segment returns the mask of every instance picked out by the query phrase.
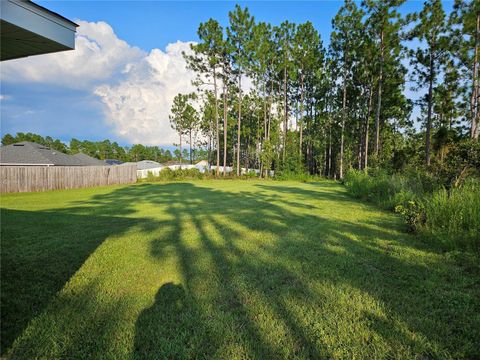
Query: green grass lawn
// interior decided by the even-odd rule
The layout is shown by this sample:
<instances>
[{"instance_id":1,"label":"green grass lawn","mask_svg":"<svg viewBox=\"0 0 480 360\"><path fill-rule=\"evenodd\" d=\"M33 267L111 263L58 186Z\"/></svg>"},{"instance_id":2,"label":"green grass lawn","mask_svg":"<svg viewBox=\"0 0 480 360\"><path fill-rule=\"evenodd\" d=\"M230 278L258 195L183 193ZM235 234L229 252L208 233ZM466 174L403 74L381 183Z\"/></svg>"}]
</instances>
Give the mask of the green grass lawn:
<instances>
[{"instance_id":1,"label":"green grass lawn","mask_svg":"<svg viewBox=\"0 0 480 360\"><path fill-rule=\"evenodd\" d=\"M350 198L342 186L332 182L311 183L258 181L212 181L140 184L128 186L1 196L1 353L12 359L53 358L155 359L214 358L224 359L321 358L348 359L399 358L478 358L480 353L480 274L406 232L401 220L395 215Z\"/></svg>"}]
</instances>

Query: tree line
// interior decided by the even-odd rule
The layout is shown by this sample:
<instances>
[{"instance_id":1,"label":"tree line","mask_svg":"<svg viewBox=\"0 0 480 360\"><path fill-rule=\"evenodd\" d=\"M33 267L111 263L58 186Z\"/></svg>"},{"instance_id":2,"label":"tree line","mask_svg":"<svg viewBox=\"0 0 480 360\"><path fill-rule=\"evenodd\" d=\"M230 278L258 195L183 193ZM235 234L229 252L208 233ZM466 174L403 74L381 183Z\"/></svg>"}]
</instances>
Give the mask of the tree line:
<instances>
[{"instance_id":1,"label":"tree line","mask_svg":"<svg viewBox=\"0 0 480 360\"><path fill-rule=\"evenodd\" d=\"M54 139L49 136L44 137L40 135L32 133L25 133L19 132L14 136L10 134L5 134L2 138L2 145L8 145L19 142L25 141L34 142L64 153L69 154L83 153L100 160L113 159L125 162L135 162L143 160L151 160L163 163L163 162L187 160L191 162L195 162L206 159L206 151L203 149L199 149L190 156L185 149L183 154L179 153L179 150L172 151L156 146L147 146L140 144L135 144L129 147L120 146L117 142L113 142L109 140L97 141L79 140L74 138L70 140L68 145L58 139Z\"/></svg>"},{"instance_id":2,"label":"tree line","mask_svg":"<svg viewBox=\"0 0 480 360\"><path fill-rule=\"evenodd\" d=\"M256 21L247 8L237 5L229 14L229 25L224 29L215 18L202 23L198 27L199 42L191 45L191 53L184 53L188 68L196 73L194 94L178 94L174 99L170 119L172 127L179 136L179 150L187 143L190 149L205 148L210 163L217 165L215 174L219 175L219 165L233 165L238 176L241 168L259 168L265 177L270 170L287 173L307 172L341 179L348 168L365 169L378 166L400 169L407 164L429 168L442 163L450 148L463 141L479 141L479 63L480 3L476 1L455 0L452 13L446 15L440 0L427 0L420 12L402 16L398 9L406 0L365 0L358 4L352 0L346 0L332 21L332 30L328 47L324 46L320 35L311 22L296 24L285 21L278 26ZM415 107L419 115L417 119L411 119ZM244 85L246 81L250 84L248 92Z\"/></svg>"}]
</instances>

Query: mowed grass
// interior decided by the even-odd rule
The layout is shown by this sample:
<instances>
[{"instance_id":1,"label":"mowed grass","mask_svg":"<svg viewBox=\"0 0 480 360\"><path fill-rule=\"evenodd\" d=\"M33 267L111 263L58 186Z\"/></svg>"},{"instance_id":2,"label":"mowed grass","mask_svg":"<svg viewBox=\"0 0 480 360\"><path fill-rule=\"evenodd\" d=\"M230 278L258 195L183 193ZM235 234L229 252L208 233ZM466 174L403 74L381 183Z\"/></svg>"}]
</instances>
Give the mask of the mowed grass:
<instances>
[{"instance_id":1,"label":"mowed grass","mask_svg":"<svg viewBox=\"0 0 480 360\"><path fill-rule=\"evenodd\" d=\"M401 218L349 197L342 186L332 182L313 183L212 180L180 183L137 184L129 186L1 196L1 277L2 354L13 359L51 358L154 359L216 358L220 359L329 358L337 359L478 358L480 350L480 295L479 274L404 231Z\"/></svg>"}]
</instances>

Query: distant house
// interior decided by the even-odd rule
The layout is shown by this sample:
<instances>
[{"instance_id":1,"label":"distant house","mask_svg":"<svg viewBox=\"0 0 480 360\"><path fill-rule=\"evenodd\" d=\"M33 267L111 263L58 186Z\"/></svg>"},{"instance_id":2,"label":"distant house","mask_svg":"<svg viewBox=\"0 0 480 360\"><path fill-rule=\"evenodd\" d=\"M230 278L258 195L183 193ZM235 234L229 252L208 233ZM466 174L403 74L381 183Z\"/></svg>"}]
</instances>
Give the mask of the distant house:
<instances>
[{"instance_id":1,"label":"distant house","mask_svg":"<svg viewBox=\"0 0 480 360\"><path fill-rule=\"evenodd\" d=\"M122 161L115 159L107 159L103 160L106 165L119 165L123 164L123 161Z\"/></svg>"},{"instance_id":2,"label":"distant house","mask_svg":"<svg viewBox=\"0 0 480 360\"><path fill-rule=\"evenodd\" d=\"M51 149L43 145L26 141L0 147L0 165L7 166L104 166L103 162L84 154L69 155L56 150Z\"/></svg>"},{"instance_id":3,"label":"distant house","mask_svg":"<svg viewBox=\"0 0 480 360\"><path fill-rule=\"evenodd\" d=\"M197 167L208 167L209 165L208 161L206 160L202 160L198 162L194 165Z\"/></svg>"},{"instance_id":4,"label":"distant house","mask_svg":"<svg viewBox=\"0 0 480 360\"><path fill-rule=\"evenodd\" d=\"M97 159L83 153L78 153L73 155L71 155L80 161L81 163L82 161L83 166L104 166L105 164L105 162L101 160Z\"/></svg>"},{"instance_id":5,"label":"distant house","mask_svg":"<svg viewBox=\"0 0 480 360\"><path fill-rule=\"evenodd\" d=\"M137 166L137 170L144 170L156 168L163 167L163 165L155 161L149 160L141 160L143 161L133 162L126 162L120 165L124 166L131 165L135 165Z\"/></svg>"},{"instance_id":6,"label":"distant house","mask_svg":"<svg viewBox=\"0 0 480 360\"><path fill-rule=\"evenodd\" d=\"M165 166L175 166L186 165L189 164L184 162L182 163L176 160L170 160L165 163Z\"/></svg>"}]
</instances>

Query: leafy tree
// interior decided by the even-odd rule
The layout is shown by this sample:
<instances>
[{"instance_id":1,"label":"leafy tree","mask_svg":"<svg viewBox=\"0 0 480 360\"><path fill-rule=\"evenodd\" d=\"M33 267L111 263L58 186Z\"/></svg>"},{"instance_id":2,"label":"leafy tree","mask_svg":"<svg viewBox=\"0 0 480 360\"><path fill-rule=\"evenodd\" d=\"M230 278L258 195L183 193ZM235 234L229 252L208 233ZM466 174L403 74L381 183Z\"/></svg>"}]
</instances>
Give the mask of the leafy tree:
<instances>
[{"instance_id":1,"label":"leafy tree","mask_svg":"<svg viewBox=\"0 0 480 360\"><path fill-rule=\"evenodd\" d=\"M457 64L460 68L460 74L465 82L465 86L459 89L464 97L469 99L464 103L469 103L469 115L466 116L470 118L470 137L477 140L480 132L480 103L480 81L479 77L480 69L479 61L480 31L480 2L475 0L470 1L460 0L455 0L454 9L450 17L450 24L453 28L451 39L449 46L453 56L457 58Z\"/></svg>"},{"instance_id":2,"label":"leafy tree","mask_svg":"<svg viewBox=\"0 0 480 360\"><path fill-rule=\"evenodd\" d=\"M177 94L174 99L171 110L170 120L172 128L179 134L179 140L180 162L182 162L182 157L183 153L182 148L182 136L188 133L190 140L189 142L190 146L190 161L192 161L192 132L198 125L198 115L196 109L188 102L196 97L191 94Z\"/></svg>"},{"instance_id":3,"label":"leafy tree","mask_svg":"<svg viewBox=\"0 0 480 360\"><path fill-rule=\"evenodd\" d=\"M198 78L194 83L199 86L206 85L213 86L214 102L214 112L216 139L216 175L218 176L219 172L220 156L220 150L219 146L220 140L219 130L218 99L218 81L219 71L222 53L224 47L223 30L218 21L210 18L207 22L201 23L197 32L200 40L198 44L191 44L194 55L184 55L189 68L193 70L198 74ZM213 83L209 82L213 79Z\"/></svg>"},{"instance_id":4,"label":"leafy tree","mask_svg":"<svg viewBox=\"0 0 480 360\"><path fill-rule=\"evenodd\" d=\"M274 34L279 50L280 57L279 68L279 73L281 73L281 79L283 90L283 113L282 158L282 162L285 163L286 151L286 144L288 128L289 110L289 101L288 97L289 93L289 75L291 74L293 66L293 41L296 29L296 25L287 21L283 21L279 27L274 28Z\"/></svg>"},{"instance_id":5,"label":"leafy tree","mask_svg":"<svg viewBox=\"0 0 480 360\"><path fill-rule=\"evenodd\" d=\"M342 87L341 91L342 95L341 120L341 131L339 169L339 177L343 178L344 147L345 129L347 118L347 93L349 84L353 76L352 72L354 64L357 62L357 50L363 28L362 19L365 13L351 0L346 0L335 17L332 22L333 30L331 37L331 56L337 67L336 71L341 77Z\"/></svg>"},{"instance_id":6,"label":"leafy tree","mask_svg":"<svg viewBox=\"0 0 480 360\"><path fill-rule=\"evenodd\" d=\"M14 137L10 134L6 133L2 138L2 145L9 145L15 143L16 141L15 137Z\"/></svg>"},{"instance_id":7,"label":"leafy tree","mask_svg":"<svg viewBox=\"0 0 480 360\"><path fill-rule=\"evenodd\" d=\"M318 75L317 68L323 68L323 47L318 33L311 22L307 22L298 26L294 39L293 56L296 67L296 80L299 81L300 102L299 111L300 112L299 121L297 125L299 129L299 160L301 160L303 141L303 135L306 95L306 90L313 90L316 75Z\"/></svg>"},{"instance_id":8,"label":"leafy tree","mask_svg":"<svg viewBox=\"0 0 480 360\"><path fill-rule=\"evenodd\" d=\"M413 28L409 31L408 38L411 40L416 39L421 42L425 42L426 47L420 47L410 52L411 56L411 64L413 67L413 72L418 88L422 88L426 83L428 86L428 91L424 99L427 110L425 141L425 163L430 166L431 156L431 140L432 114L434 102L434 88L438 81L440 69L447 59L447 40L446 36L447 28L444 11L440 0L427 0L421 12L410 15L410 20L414 22Z\"/></svg>"},{"instance_id":9,"label":"leafy tree","mask_svg":"<svg viewBox=\"0 0 480 360\"><path fill-rule=\"evenodd\" d=\"M250 62L252 50L254 45L252 41L252 31L254 24L254 19L250 14L247 8L243 9L237 4L234 11L229 12L230 25L227 29L228 38L232 51L232 60L235 68L238 81L238 120L237 131L236 172L238 177L240 174L240 156L242 109L242 86L241 82L243 73L250 73Z\"/></svg>"},{"instance_id":10,"label":"leafy tree","mask_svg":"<svg viewBox=\"0 0 480 360\"><path fill-rule=\"evenodd\" d=\"M382 99L384 83L384 72L389 62L393 62L395 66L399 66L400 60L399 54L401 49L400 38L399 34L401 27L400 14L395 10L406 0L364 0L363 3L368 13L367 27L375 40L377 73L377 97L375 119L375 153L377 157L379 156L380 144L380 121L382 105Z\"/></svg>"}]
</instances>

